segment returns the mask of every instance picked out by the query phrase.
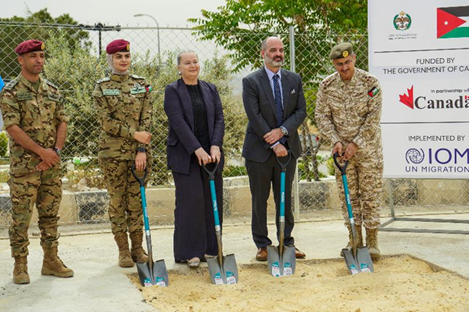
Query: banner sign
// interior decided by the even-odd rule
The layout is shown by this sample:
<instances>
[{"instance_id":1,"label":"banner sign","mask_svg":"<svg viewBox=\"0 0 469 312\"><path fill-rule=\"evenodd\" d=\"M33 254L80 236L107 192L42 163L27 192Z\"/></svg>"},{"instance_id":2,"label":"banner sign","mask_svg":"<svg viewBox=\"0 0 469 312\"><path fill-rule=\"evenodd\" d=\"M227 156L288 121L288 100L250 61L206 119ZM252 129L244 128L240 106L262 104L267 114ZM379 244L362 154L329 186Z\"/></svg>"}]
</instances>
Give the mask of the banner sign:
<instances>
[{"instance_id":1,"label":"banner sign","mask_svg":"<svg viewBox=\"0 0 469 312\"><path fill-rule=\"evenodd\" d=\"M379 79L383 93L383 105L381 122L385 165L384 176L390 178L436 178L465 179L469 177L469 2L465 0L429 0L424 3L419 0L396 0L392 1L368 0L369 70Z\"/></svg>"}]
</instances>

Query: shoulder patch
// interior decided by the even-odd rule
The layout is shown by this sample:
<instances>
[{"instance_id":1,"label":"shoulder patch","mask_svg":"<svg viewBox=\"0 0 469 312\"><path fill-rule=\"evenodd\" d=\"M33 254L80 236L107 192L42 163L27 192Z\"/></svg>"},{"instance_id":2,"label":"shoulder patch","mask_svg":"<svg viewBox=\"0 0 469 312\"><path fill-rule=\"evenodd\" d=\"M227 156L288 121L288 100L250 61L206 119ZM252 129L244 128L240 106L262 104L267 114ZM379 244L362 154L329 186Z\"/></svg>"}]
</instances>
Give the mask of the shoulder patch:
<instances>
[{"instance_id":1,"label":"shoulder patch","mask_svg":"<svg viewBox=\"0 0 469 312\"><path fill-rule=\"evenodd\" d=\"M100 84L99 83L110 81L110 77L105 77L101 79L96 82L96 83Z\"/></svg>"},{"instance_id":2,"label":"shoulder patch","mask_svg":"<svg viewBox=\"0 0 469 312\"><path fill-rule=\"evenodd\" d=\"M133 74L132 74L129 76L135 79L144 79L146 78Z\"/></svg>"},{"instance_id":3,"label":"shoulder patch","mask_svg":"<svg viewBox=\"0 0 469 312\"><path fill-rule=\"evenodd\" d=\"M377 95L380 91L380 89L376 87L374 87L368 91L368 95L371 97L373 97Z\"/></svg>"},{"instance_id":4,"label":"shoulder patch","mask_svg":"<svg viewBox=\"0 0 469 312\"><path fill-rule=\"evenodd\" d=\"M18 84L19 80L20 79L15 78L17 79L15 79L6 84L4 88L6 90L11 90Z\"/></svg>"},{"instance_id":5,"label":"shoulder patch","mask_svg":"<svg viewBox=\"0 0 469 312\"><path fill-rule=\"evenodd\" d=\"M46 79L43 80L49 85L53 87L57 90L59 89L58 86L57 86L51 82Z\"/></svg>"}]
</instances>

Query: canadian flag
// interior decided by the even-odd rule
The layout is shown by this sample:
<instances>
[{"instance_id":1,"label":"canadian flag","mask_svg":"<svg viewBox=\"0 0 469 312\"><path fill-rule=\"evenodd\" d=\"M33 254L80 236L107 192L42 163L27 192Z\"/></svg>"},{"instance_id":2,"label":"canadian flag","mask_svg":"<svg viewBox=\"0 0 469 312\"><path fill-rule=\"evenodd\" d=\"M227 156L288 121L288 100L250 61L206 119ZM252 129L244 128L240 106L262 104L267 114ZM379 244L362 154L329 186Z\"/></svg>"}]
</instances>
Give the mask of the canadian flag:
<instances>
[{"instance_id":1,"label":"canadian flag","mask_svg":"<svg viewBox=\"0 0 469 312\"><path fill-rule=\"evenodd\" d=\"M407 94L405 93L401 95L399 95L400 101L402 103L409 107L409 108L414 109L414 104L413 90L413 86L409 89L407 89Z\"/></svg>"}]
</instances>

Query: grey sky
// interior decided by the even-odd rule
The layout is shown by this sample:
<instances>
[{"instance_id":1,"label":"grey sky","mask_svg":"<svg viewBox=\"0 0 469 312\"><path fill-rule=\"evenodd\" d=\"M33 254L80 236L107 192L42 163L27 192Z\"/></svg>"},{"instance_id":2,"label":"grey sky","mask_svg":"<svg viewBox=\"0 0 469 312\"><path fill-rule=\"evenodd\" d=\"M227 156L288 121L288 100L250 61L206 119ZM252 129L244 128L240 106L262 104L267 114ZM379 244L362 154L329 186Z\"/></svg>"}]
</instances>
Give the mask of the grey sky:
<instances>
[{"instance_id":1,"label":"grey sky","mask_svg":"<svg viewBox=\"0 0 469 312\"><path fill-rule=\"evenodd\" d=\"M117 0L78 0L74 1L66 0L18 0L14 1L0 0L3 4L0 13L0 17L7 18L14 16L26 16L27 9L35 12L46 7L52 16L56 17L65 13L69 13L74 19L81 23L92 24L100 22L112 25L116 24L133 26L138 24L142 26L155 26L154 21L148 17L133 17L134 14L142 13L152 15L158 22L160 27L171 26L194 26L186 22L188 18L194 18L202 17L201 12L202 9L213 11L218 7L225 4L225 0Z\"/></svg>"}]
</instances>

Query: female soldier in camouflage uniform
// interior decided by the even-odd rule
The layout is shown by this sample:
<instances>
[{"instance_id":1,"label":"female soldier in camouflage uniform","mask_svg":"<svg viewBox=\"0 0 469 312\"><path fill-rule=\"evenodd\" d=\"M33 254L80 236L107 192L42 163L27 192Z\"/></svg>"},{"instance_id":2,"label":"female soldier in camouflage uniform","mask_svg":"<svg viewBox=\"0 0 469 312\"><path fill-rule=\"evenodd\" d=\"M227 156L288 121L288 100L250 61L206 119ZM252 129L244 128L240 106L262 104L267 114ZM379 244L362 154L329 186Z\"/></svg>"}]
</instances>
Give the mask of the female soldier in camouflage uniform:
<instances>
[{"instance_id":1,"label":"female soldier in camouflage uniform","mask_svg":"<svg viewBox=\"0 0 469 312\"><path fill-rule=\"evenodd\" d=\"M132 267L135 262L147 262L147 256L142 247L143 231L142 211L140 197L139 185L130 172L133 163L140 172L150 165L151 157L149 152L151 115L150 88L144 78L129 74L131 59L129 42L122 39L111 41L106 49L108 61L111 69L110 76L102 79L97 82L93 95L95 100L98 117L102 130L100 137L100 149L98 157L106 179L108 191L110 197L109 214L113 234L119 250L118 264L122 267ZM127 233L128 231L132 244L130 253Z\"/></svg>"}]
</instances>

